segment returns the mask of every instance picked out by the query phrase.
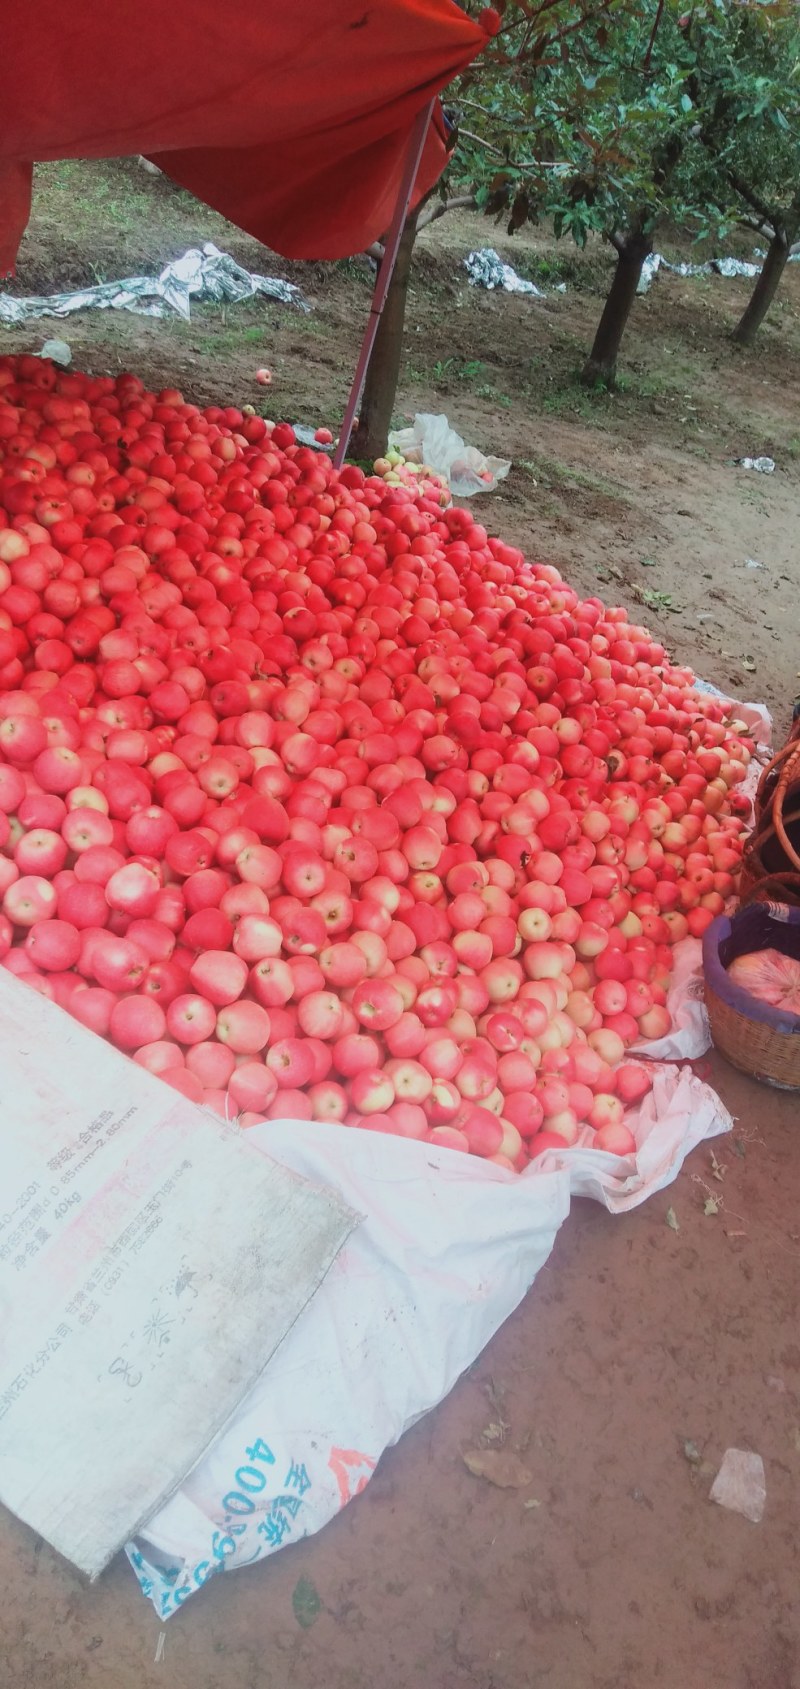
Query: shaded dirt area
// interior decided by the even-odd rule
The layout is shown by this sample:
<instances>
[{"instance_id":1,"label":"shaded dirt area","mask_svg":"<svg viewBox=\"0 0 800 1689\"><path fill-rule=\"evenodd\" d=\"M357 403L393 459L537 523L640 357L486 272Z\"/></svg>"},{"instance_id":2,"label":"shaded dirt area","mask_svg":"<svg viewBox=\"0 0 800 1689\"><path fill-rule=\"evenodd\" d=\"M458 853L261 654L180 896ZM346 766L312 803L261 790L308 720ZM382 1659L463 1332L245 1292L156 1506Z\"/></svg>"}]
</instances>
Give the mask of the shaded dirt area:
<instances>
[{"instance_id":1,"label":"shaded dirt area","mask_svg":"<svg viewBox=\"0 0 800 1689\"><path fill-rule=\"evenodd\" d=\"M7 1515L0 1535L3 1683L21 1689L375 1689L800 1689L800 1630L796 1530L800 1453L800 1343L796 1318L800 1257L795 1174L797 1102L740 1078L720 1062L708 1074L738 1118L734 1133L694 1153L674 1186L624 1218L578 1202L533 1290L444 1404L387 1453L367 1491L321 1534L252 1569L213 1582L168 1624L158 1664L159 1623L122 1559L92 1589ZM728 1446L760 1451L766 1467L767 1505L759 1526L710 1504L707 1491ZM499 1490L467 1473L462 1456L500 1422L534 1476L522 1491ZM312 1580L323 1607L312 1629L302 1630L293 1615L292 1594L301 1577ZM721 1203L716 1215L703 1213L709 1193Z\"/></svg>"},{"instance_id":2,"label":"shaded dirt area","mask_svg":"<svg viewBox=\"0 0 800 1689\"><path fill-rule=\"evenodd\" d=\"M394 1689L800 1689L797 1523L800 1474L800 1247L795 1098L754 1085L716 1058L700 1066L736 1117L734 1133L694 1153L674 1186L624 1218L578 1202L533 1290L445 1403L388 1452L365 1494L320 1535L255 1568L212 1583L168 1624L157 1664L161 1627L122 1559L92 1589L7 1514L0 1531L2 1689ZM574 378L599 310L607 259L597 251L581 261L539 235L511 244L474 217L444 220L422 239L398 415L441 408L474 443L515 459L510 480L480 507L487 525L560 565L580 588L632 605L708 680L772 701L783 724L800 665L796 592L800 426L797 417L800 274L790 272L781 304L754 353L734 353L725 336L742 307L748 283L664 277L638 306L626 348L624 389L613 398L585 396ZM0 332L0 349L35 348L50 333L70 339L76 364L99 371L133 367L154 385L179 383L192 399L257 403L254 368L272 366L274 414L334 422L341 411L370 292L366 264L287 266L162 181L128 164L47 168L21 257L17 289L44 290L149 269L208 237L254 268L300 281L315 305L308 318L276 306L198 309L190 325L106 313ZM756 1526L709 1503L711 1481L727 1446L757 1450L766 1462L766 1517ZM544 287L563 277L570 291L539 301L481 294L467 286L460 261L472 246L493 243ZM468 1473L462 1457L492 1424L524 1458L533 1480L519 1491L497 1489ZM291 1596L301 1576L312 1580L323 1605L311 1629L298 1626ZM730 458L766 450L779 464L769 479L732 467Z\"/></svg>"}]
</instances>

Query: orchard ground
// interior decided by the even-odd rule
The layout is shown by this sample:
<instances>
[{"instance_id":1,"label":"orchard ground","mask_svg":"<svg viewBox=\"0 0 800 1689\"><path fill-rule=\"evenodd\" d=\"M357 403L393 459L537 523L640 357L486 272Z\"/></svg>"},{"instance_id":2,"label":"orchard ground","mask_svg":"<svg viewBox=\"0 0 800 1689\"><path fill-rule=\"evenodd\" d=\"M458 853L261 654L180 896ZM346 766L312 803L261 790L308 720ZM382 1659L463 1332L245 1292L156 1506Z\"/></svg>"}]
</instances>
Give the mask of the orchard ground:
<instances>
[{"instance_id":1,"label":"orchard ground","mask_svg":"<svg viewBox=\"0 0 800 1689\"><path fill-rule=\"evenodd\" d=\"M746 1081L715 1056L699 1066L736 1116L735 1133L695 1152L672 1189L622 1219L578 1202L532 1292L446 1402L386 1456L366 1493L322 1534L249 1571L215 1581L167 1626L163 1659L153 1662L161 1627L120 1559L92 1590L22 1526L3 1516L0 1567L7 1596L0 1628L3 1681L19 1689L307 1689L598 1689L800 1689L796 1527L800 1456L800 1346L796 1326L800 1261L796 1100ZM737 695L767 699L783 737L800 670L796 545L800 512L800 267L788 270L777 304L752 352L728 342L751 283L664 275L637 305L623 349L621 390L613 396L586 394L577 381L611 269L601 248L582 256L537 230L513 238L477 215L453 214L420 237L396 420L441 409L472 444L515 461L507 483L475 506L486 526L560 568L581 591L627 605L702 676ZM0 350L36 349L48 335L68 339L76 366L99 372L132 368L152 386L177 385L195 401L264 404L255 369L270 366L269 414L335 428L344 402L372 287L368 263L289 265L131 161L43 167L13 290L40 293L157 269L190 246L210 238L250 268L298 281L314 305L309 317L271 303L195 308L191 324L97 312L0 331ZM728 1446L757 1449L765 1461L768 1505L760 1526L711 1505L707 1492ZM469 287L462 258L475 246L492 245L548 293L543 301ZM523 1456L533 1481L521 1490L500 1490L467 1472L463 1451L501 1444ZM299 1626L291 1599L301 1577L313 1582L322 1606L311 1628ZM733 466L733 458L768 453L778 466L770 478ZM669 256L698 256L681 240L664 241ZM749 257L754 240L740 236L731 249Z\"/></svg>"}]
</instances>

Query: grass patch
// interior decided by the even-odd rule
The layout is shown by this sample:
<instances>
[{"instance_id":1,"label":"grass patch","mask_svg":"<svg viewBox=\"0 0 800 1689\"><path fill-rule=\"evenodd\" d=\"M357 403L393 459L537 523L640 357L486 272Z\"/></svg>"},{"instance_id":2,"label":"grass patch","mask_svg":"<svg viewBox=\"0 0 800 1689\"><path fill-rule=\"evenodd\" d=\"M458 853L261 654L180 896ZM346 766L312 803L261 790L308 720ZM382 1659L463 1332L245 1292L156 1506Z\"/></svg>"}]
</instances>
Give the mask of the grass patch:
<instances>
[{"instance_id":1,"label":"grass patch","mask_svg":"<svg viewBox=\"0 0 800 1689\"><path fill-rule=\"evenodd\" d=\"M315 339L329 339L333 331L331 325L323 320L318 314L312 312L302 318L303 334Z\"/></svg>"},{"instance_id":2,"label":"grass patch","mask_svg":"<svg viewBox=\"0 0 800 1689\"><path fill-rule=\"evenodd\" d=\"M516 467L523 469L535 478L539 486L557 489L562 486L572 486L626 503L630 502L620 485L601 475L566 463L560 459L539 455L535 459L518 462Z\"/></svg>"},{"instance_id":3,"label":"grass patch","mask_svg":"<svg viewBox=\"0 0 800 1689\"><path fill-rule=\"evenodd\" d=\"M508 395L500 391L489 383L484 383L474 389L476 397L492 403L504 409L511 409L512 400Z\"/></svg>"},{"instance_id":4,"label":"grass patch","mask_svg":"<svg viewBox=\"0 0 800 1689\"><path fill-rule=\"evenodd\" d=\"M614 395L604 387L588 388L581 383L579 367L563 376L547 377L541 407L545 414L558 416L571 415L593 424L600 423L613 407Z\"/></svg>"},{"instance_id":5,"label":"grass patch","mask_svg":"<svg viewBox=\"0 0 800 1689\"><path fill-rule=\"evenodd\" d=\"M608 256L601 250L591 255L558 251L552 254L537 253L521 250L518 257L512 256L510 260L520 276L545 289L564 283L569 287L588 289L608 283L610 264Z\"/></svg>"},{"instance_id":6,"label":"grass patch","mask_svg":"<svg viewBox=\"0 0 800 1689\"><path fill-rule=\"evenodd\" d=\"M375 273L367 258L361 255L352 256L334 262L331 267L336 273L352 281L371 288L374 286Z\"/></svg>"},{"instance_id":7,"label":"grass patch","mask_svg":"<svg viewBox=\"0 0 800 1689\"><path fill-rule=\"evenodd\" d=\"M489 368L481 359L464 360L451 356L444 359L437 359L428 367L418 367L410 362L406 364L406 376L409 382L447 394L456 393L460 387L469 388L475 397L505 409L511 408L511 398L486 377L492 373Z\"/></svg>"},{"instance_id":8,"label":"grass patch","mask_svg":"<svg viewBox=\"0 0 800 1689\"><path fill-rule=\"evenodd\" d=\"M233 351L244 345L264 342L268 325L250 325L240 328L226 325L221 321L219 326L210 325L206 330L198 332L198 326L195 322L184 325L194 350L201 352Z\"/></svg>"},{"instance_id":9,"label":"grass patch","mask_svg":"<svg viewBox=\"0 0 800 1689\"><path fill-rule=\"evenodd\" d=\"M446 385L454 382L473 385L483 377L487 366L480 360L459 360L453 356L442 360L436 360L432 367L432 376L438 385Z\"/></svg>"},{"instance_id":10,"label":"grass patch","mask_svg":"<svg viewBox=\"0 0 800 1689\"><path fill-rule=\"evenodd\" d=\"M185 217L197 223L199 211L205 221L209 212L189 194L164 178L148 174L132 160L88 161L71 159L36 166L34 181L35 207L38 214L69 229L71 240L77 240L85 230L90 247L99 224L106 234L116 233L123 238L139 232L143 224L169 222L175 227Z\"/></svg>"}]
</instances>

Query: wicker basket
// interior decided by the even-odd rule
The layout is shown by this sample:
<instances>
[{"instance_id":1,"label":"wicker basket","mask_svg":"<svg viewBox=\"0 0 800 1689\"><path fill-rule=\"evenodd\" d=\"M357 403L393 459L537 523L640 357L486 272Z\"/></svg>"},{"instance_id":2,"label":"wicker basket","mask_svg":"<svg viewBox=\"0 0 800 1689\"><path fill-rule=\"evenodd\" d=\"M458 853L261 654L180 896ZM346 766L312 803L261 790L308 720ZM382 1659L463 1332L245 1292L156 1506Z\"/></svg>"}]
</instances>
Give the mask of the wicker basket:
<instances>
[{"instance_id":1,"label":"wicker basket","mask_svg":"<svg viewBox=\"0 0 800 1689\"><path fill-rule=\"evenodd\" d=\"M738 910L732 917L720 916L710 925L703 937L703 959L706 1003L713 1041L718 1050L737 1068L755 1078L783 1089L800 1090L800 1016L776 1009L749 994L731 980L726 970L735 957L769 947L800 959L800 909L784 905L759 902Z\"/></svg>"},{"instance_id":2,"label":"wicker basket","mask_svg":"<svg viewBox=\"0 0 800 1689\"><path fill-rule=\"evenodd\" d=\"M780 901L800 907L800 742L796 730L788 742L766 767L760 781L756 797L754 826L743 856L740 889L741 901Z\"/></svg>"}]
</instances>

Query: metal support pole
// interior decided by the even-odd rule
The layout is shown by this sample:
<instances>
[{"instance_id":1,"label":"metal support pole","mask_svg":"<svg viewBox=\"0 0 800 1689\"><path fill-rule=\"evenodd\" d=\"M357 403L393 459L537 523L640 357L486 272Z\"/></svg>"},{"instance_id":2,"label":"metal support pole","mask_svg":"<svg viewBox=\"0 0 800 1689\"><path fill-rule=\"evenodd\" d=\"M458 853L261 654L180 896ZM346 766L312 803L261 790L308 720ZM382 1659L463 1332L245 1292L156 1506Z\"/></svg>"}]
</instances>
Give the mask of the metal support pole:
<instances>
[{"instance_id":1,"label":"metal support pole","mask_svg":"<svg viewBox=\"0 0 800 1689\"><path fill-rule=\"evenodd\" d=\"M379 268L371 307L339 437L333 457L334 466L339 470L344 463L370 359L386 297L395 266L401 237L410 204L434 106L433 100L419 113L413 127L396 205Z\"/></svg>"}]
</instances>

